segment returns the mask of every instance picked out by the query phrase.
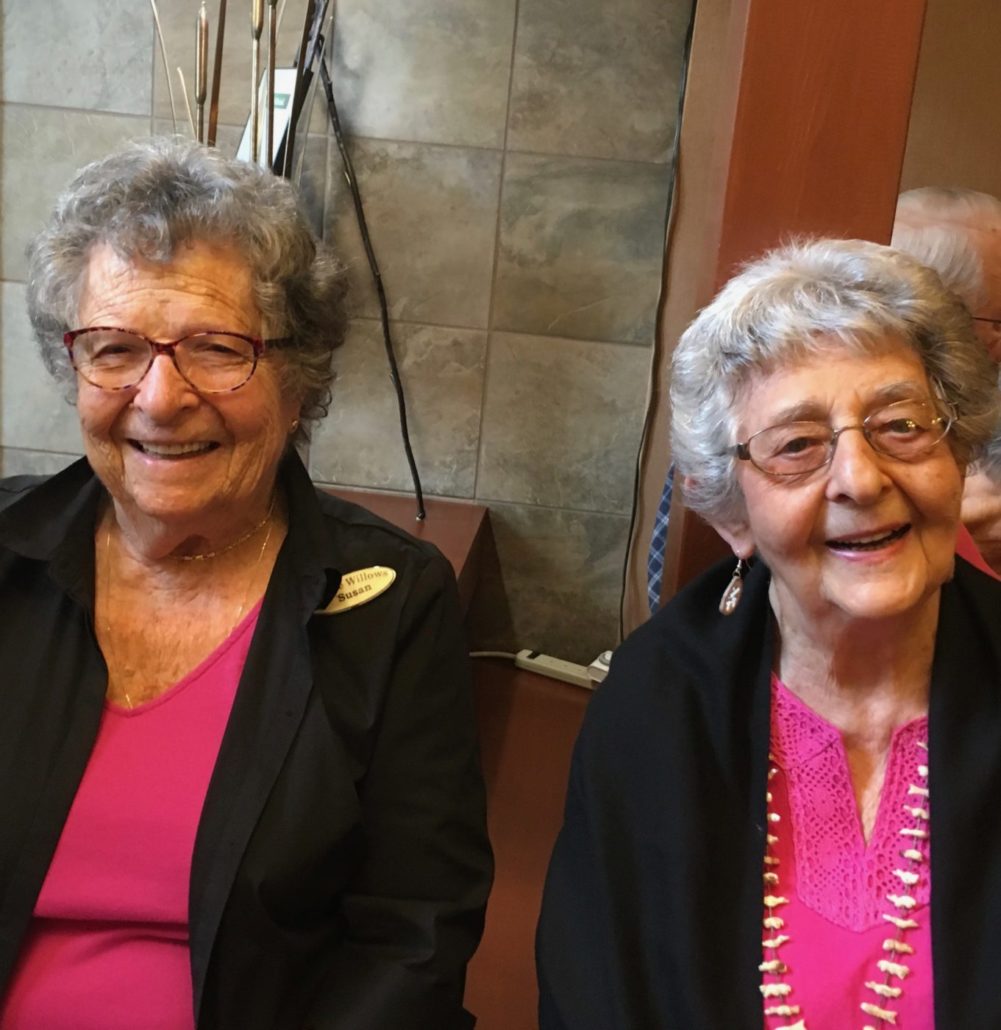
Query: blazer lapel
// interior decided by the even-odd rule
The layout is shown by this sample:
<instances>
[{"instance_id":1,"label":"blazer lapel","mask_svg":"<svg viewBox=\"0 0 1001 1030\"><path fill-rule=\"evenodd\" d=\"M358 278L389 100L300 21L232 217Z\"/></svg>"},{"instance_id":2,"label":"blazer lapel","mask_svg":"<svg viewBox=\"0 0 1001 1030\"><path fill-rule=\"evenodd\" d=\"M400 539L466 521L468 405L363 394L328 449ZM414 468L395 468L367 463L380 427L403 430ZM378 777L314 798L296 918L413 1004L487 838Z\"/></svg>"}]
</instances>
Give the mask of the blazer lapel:
<instances>
[{"instance_id":1,"label":"blazer lapel","mask_svg":"<svg viewBox=\"0 0 1001 1030\"><path fill-rule=\"evenodd\" d=\"M257 822L301 722L313 684L306 624L325 589L322 574L305 585L286 555L280 555L264 601L206 799L196 839L192 865L190 899L190 941L195 1007L198 1012L213 944L239 866Z\"/></svg>"}]
</instances>

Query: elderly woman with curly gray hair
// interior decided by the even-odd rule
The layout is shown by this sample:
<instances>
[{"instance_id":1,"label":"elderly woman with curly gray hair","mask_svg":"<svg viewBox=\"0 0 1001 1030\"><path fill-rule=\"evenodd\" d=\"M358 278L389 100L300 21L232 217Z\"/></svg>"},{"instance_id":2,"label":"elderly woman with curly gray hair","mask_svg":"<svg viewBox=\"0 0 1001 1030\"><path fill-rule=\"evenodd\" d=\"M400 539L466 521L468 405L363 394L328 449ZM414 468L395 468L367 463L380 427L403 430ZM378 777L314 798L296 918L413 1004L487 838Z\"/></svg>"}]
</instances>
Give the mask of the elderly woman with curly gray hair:
<instances>
[{"instance_id":1,"label":"elderly woman with curly gray hair","mask_svg":"<svg viewBox=\"0 0 1001 1030\"><path fill-rule=\"evenodd\" d=\"M689 506L715 526L735 555L688 586L620 648L588 711L574 755L565 818L549 870L538 937L542 1030L850 1030L955 1030L1001 1026L1001 819L1001 584L955 555L964 474L990 437L998 415L995 371L974 335L969 314L932 272L892 249L865 242L820 240L786 246L746 266L696 318L676 347L671 387L673 452Z\"/></svg>"},{"instance_id":2,"label":"elderly woman with curly gray hair","mask_svg":"<svg viewBox=\"0 0 1001 1030\"><path fill-rule=\"evenodd\" d=\"M473 1025L461 1005L465 965L478 941L491 871L461 621L452 571L439 553L364 511L315 490L293 445L329 400L332 352L343 335L342 272L308 226L289 183L195 144L157 140L133 143L81 170L30 247L29 309L45 362L73 395L86 457L52 478L18 477L0 482L0 700L0 1025L11 1030L179 1028L449 1028Z\"/></svg>"}]
</instances>

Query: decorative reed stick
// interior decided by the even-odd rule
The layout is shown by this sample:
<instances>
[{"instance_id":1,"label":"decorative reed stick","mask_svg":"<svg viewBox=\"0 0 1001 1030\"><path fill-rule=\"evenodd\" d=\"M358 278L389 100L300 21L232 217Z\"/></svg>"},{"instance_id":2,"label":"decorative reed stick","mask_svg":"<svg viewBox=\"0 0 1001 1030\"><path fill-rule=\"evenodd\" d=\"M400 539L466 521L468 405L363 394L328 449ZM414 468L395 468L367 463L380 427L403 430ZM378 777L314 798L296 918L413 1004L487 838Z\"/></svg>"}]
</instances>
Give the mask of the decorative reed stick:
<instances>
[{"instance_id":1,"label":"decorative reed stick","mask_svg":"<svg viewBox=\"0 0 1001 1030\"><path fill-rule=\"evenodd\" d=\"M252 55L251 136L251 154L253 163L259 162L260 102L259 88L260 82L260 41L264 23L264 0L251 0Z\"/></svg>"},{"instance_id":2,"label":"decorative reed stick","mask_svg":"<svg viewBox=\"0 0 1001 1030\"><path fill-rule=\"evenodd\" d=\"M205 143L205 104L207 95L208 37L209 33L208 16L205 2L202 0L197 19L196 46L195 100L196 106L196 138L200 143Z\"/></svg>"},{"instance_id":3,"label":"decorative reed stick","mask_svg":"<svg viewBox=\"0 0 1001 1030\"><path fill-rule=\"evenodd\" d=\"M180 65L176 69L177 75L179 80L187 114L189 126L193 137L196 137L196 132L195 123L192 114L192 110L189 97L183 70Z\"/></svg>"},{"instance_id":4,"label":"decorative reed stick","mask_svg":"<svg viewBox=\"0 0 1001 1030\"><path fill-rule=\"evenodd\" d=\"M177 129L177 116L170 72L170 63L168 57L162 28L157 7L155 0L150 0L157 36L163 62L172 119L172 130L176 135Z\"/></svg>"},{"instance_id":5,"label":"decorative reed stick","mask_svg":"<svg viewBox=\"0 0 1001 1030\"><path fill-rule=\"evenodd\" d=\"M275 83L277 30L277 0L268 0L269 16L267 79L267 165L271 167L275 154L274 126Z\"/></svg>"},{"instance_id":6,"label":"decorative reed stick","mask_svg":"<svg viewBox=\"0 0 1001 1030\"><path fill-rule=\"evenodd\" d=\"M216 146L219 106L219 99L221 84L221 73L223 54L227 0L220 0L217 24L215 56L214 61L207 139L208 146Z\"/></svg>"}]
</instances>

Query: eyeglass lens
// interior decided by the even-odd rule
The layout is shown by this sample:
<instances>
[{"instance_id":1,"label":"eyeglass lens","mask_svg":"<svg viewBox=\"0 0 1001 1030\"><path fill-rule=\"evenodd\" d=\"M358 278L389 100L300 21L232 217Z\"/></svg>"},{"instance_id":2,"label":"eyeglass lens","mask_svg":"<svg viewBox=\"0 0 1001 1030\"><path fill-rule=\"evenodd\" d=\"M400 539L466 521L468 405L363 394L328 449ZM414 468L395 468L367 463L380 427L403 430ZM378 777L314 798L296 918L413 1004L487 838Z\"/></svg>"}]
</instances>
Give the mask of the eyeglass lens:
<instances>
[{"instance_id":1,"label":"eyeglass lens","mask_svg":"<svg viewBox=\"0 0 1001 1030\"><path fill-rule=\"evenodd\" d=\"M831 460L840 434L848 429L860 429L876 452L904 461L915 460L931 450L946 434L951 425L951 420L940 415L930 403L920 400L904 400L887 406L871 413L860 426L847 426L835 431L829 425L819 422L793 422L770 427L752 436L746 443L747 456L761 470L774 475L795 475L813 471L823 467Z\"/></svg>"},{"instance_id":2,"label":"eyeglass lens","mask_svg":"<svg viewBox=\"0 0 1001 1030\"><path fill-rule=\"evenodd\" d=\"M172 356L178 371L194 388L210 392L222 392L242 386L253 374L257 358L253 340L222 332L196 334L178 341L173 345ZM73 337L72 356L74 367L89 382L104 389L122 389L136 385L146 374L154 358L154 348L150 341L136 334L121 330L98 328L84 331Z\"/></svg>"}]
</instances>

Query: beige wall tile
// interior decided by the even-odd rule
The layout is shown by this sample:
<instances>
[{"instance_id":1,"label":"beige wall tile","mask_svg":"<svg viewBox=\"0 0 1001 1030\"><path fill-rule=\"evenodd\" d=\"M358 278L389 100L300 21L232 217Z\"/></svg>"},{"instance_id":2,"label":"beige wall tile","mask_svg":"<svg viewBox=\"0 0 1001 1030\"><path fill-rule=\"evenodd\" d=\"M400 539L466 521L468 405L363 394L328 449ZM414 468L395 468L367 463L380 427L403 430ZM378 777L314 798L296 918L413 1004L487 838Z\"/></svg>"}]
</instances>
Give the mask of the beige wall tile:
<instances>
[{"instance_id":1,"label":"beige wall tile","mask_svg":"<svg viewBox=\"0 0 1001 1030\"><path fill-rule=\"evenodd\" d=\"M153 23L149 5L131 0L103 0L99 3L76 0L8 0L0 6L0 86L4 102L76 108L149 116L151 89Z\"/></svg>"},{"instance_id":2,"label":"beige wall tile","mask_svg":"<svg viewBox=\"0 0 1001 1030\"><path fill-rule=\"evenodd\" d=\"M662 0L521 0L510 112L508 146L516 150L640 161L667 162L676 120L677 99L685 39L690 12L690 0L667 3Z\"/></svg>"},{"instance_id":3,"label":"beige wall tile","mask_svg":"<svg viewBox=\"0 0 1001 1030\"><path fill-rule=\"evenodd\" d=\"M501 155L490 151L363 140L350 148L393 319L457 326L486 327L489 307ZM378 318L376 299L349 195L341 173L341 158L331 143L327 208L328 237L350 269L352 296L348 302L354 314Z\"/></svg>"},{"instance_id":4,"label":"beige wall tile","mask_svg":"<svg viewBox=\"0 0 1001 1030\"><path fill-rule=\"evenodd\" d=\"M486 342L485 332L395 323L393 329L398 364L405 388L411 440L425 492L442 496L471 497L474 484ZM330 415L316 428L310 452L310 470L313 478L326 483L357 485L410 492L412 483L400 435L395 392L390 379L380 324L360 319L352 323L347 340L335 357L337 376Z\"/></svg>"},{"instance_id":5,"label":"beige wall tile","mask_svg":"<svg viewBox=\"0 0 1001 1030\"><path fill-rule=\"evenodd\" d=\"M614 647L618 638L618 603L628 527L627 517L504 504L491 504L490 515L498 563L486 562L486 573L478 587L470 612L470 632L473 649L535 649L566 660L587 664L603 650Z\"/></svg>"},{"instance_id":6,"label":"beige wall tile","mask_svg":"<svg viewBox=\"0 0 1001 1030\"><path fill-rule=\"evenodd\" d=\"M3 228L0 256L0 279L23 280L26 268L24 250L28 241L47 221L57 196L77 170L88 162L104 155L123 139L149 134L149 119L6 104L1 108L3 148L0 152L0 216Z\"/></svg>"},{"instance_id":7,"label":"beige wall tile","mask_svg":"<svg viewBox=\"0 0 1001 1030\"><path fill-rule=\"evenodd\" d=\"M636 454L649 373L650 353L646 349L621 345L494 333L490 341L479 472L476 495L482 501L501 500L591 511L624 513L630 509Z\"/></svg>"},{"instance_id":8,"label":"beige wall tile","mask_svg":"<svg viewBox=\"0 0 1001 1030\"><path fill-rule=\"evenodd\" d=\"M352 135L497 148L503 144L516 0L425 0L417 5L390 0L339 0L334 43L336 72L334 80L340 114Z\"/></svg>"},{"instance_id":9,"label":"beige wall tile","mask_svg":"<svg viewBox=\"0 0 1001 1030\"><path fill-rule=\"evenodd\" d=\"M662 270L668 189L667 169L662 166L510 154L506 165L500 221L500 236L492 328L579 338L652 344Z\"/></svg>"},{"instance_id":10,"label":"beige wall tile","mask_svg":"<svg viewBox=\"0 0 1001 1030\"><path fill-rule=\"evenodd\" d=\"M18 448L30 451L55 451L78 455L82 450L76 410L67 400L66 388L54 382L41 361L25 309L25 289L20 283L0 283L0 379L0 442L6 448Z\"/></svg>"},{"instance_id":11,"label":"beige wall tile","mask_svg":"<svg viewBox=\"0 0 1001 1030\"><path fill-rule=\"evenodd\" d=\"M325 135L308 134L306 138L305 149L299 175L295 181L299 189L310 223L317 234L322 236L325 223L325 209L327 193L329 152Z\"/></svg>"}]
</instances>

